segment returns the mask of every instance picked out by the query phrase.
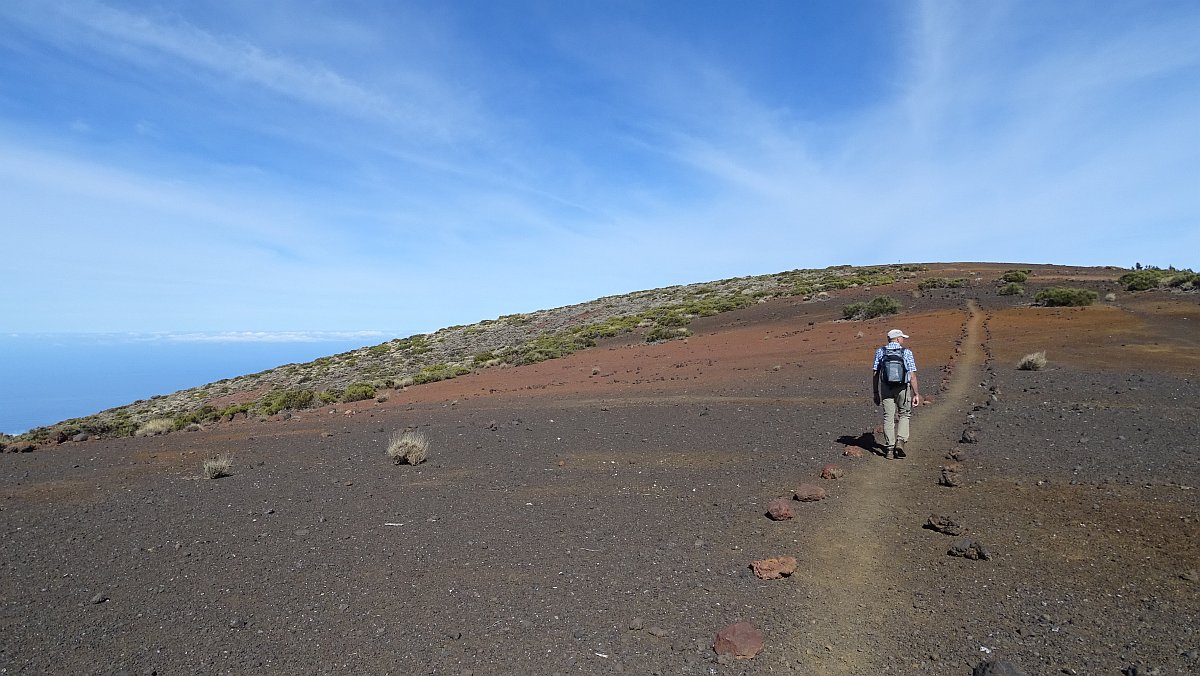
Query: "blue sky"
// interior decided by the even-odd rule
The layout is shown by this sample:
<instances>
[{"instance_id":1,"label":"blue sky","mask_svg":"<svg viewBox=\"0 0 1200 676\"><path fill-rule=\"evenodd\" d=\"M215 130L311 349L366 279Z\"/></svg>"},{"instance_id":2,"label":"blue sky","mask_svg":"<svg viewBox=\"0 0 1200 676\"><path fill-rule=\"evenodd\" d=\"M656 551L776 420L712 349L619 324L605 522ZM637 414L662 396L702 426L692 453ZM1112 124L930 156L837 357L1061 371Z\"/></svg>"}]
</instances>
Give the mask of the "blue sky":
<instances>
[{"instance_id":1,"label":"blue sky","mask_svg":"<svg viewBox=\"0 0 1200 676\"><path fill-rule=\"evenodd\" d=\"M646 288L833 264L971 260L1196 267L1200 236L1200 2L854 2L554 1L454 2L5 0L0 7L0 221L5 256L0 331L117 331L246 336L309 331L386 331L403 335Z\"/></svg>"}]
</instances>

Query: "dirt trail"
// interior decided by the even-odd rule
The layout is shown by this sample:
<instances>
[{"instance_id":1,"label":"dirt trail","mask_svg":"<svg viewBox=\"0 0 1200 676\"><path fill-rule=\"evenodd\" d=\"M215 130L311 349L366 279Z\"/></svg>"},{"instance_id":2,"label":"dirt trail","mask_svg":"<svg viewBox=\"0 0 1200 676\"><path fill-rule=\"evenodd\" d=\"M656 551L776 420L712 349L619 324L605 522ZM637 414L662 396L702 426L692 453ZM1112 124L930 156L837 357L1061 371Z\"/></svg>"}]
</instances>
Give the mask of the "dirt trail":
<instances>
[{"instance_id":1,"label":"dirt trail","mask_svg":"<svg viewBox=\"0 0 1200 676\"><path fill-rule=\"evenodd\" d=\"M913 625L911 588L905 585L908 571L920 565L904 547L903 534L921 526L913 507L937 490L934 479L946 448L956 441L960 422L971 406L969 397L984 359L982 344L983 313L974 302L969 300L964 339L949 382L934 404L916 409L908 459L900 462L874 457L849 467L839 486L840 503L835 513L818 526L809 543L796 581L798 593L807 595L807 606L824 609L819 616L803 618L791 644L794 664L803 664L810 673L833 674L881 673L896 653L892 648ZM921 388L928 394L934 389L928 375ZM924 372L931 375L936 371L926 365Z\"/></svg>"}]
</instances>

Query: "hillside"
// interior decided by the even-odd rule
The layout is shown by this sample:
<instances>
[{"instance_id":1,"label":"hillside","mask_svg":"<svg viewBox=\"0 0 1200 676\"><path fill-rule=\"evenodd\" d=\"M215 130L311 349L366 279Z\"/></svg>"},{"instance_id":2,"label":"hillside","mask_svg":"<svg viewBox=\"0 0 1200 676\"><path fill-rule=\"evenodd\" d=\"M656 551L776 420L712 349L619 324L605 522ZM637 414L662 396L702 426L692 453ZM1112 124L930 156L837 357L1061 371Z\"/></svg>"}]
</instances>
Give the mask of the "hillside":
<instances>
[{"instance_id":1,"label":"hillside","mask_svg":"<svg viewBox=\"0 0 1200 676\"><path fill-rule=\"evenodd\" d=\"M571 306L505 316L466 326L447 327L431 334L419 334L301 364L293 364L185 390L32 430L18 438L38 443L60 443L78 437L120 437L138 433L160 433L247 416L269 416L285 411L373 398L391 390L452 378L486 368L525 365L562 356L596 344L596 340L631 332L650 342L688 336L687 324L695 318L709 316L773 298L797 296L812 302L827 301L840 290L889 286L928 269L922 265L891 265L862 268L838 266L821 270L803 270L671 287L602 298ZM158 424L143 428L149 420Z\"/></svg>"},{"instance_id":2,"label":"hillside","mask_svg":"<svg viewBox=\"0 0 1200 676\"><path fill-rule=\"evenodd\" d=\"M991 662L1017 673L1195 673L1200 667L1200 464L1196 463L1194 403L1200 392L1200 297L1183 283L1130 291L1117 269L967 263L901 272L895 282L792 295L768 293L720 313L688 312L685 338L647 341L652 323L572 342L573 352L520 365L496 354L533 354L506 344L470 374L386 391L374 398L196 424L166 434L67 441L45 452L0 454L0 599L0 668L7 673L596 673L773 674L968 673ZM908 459L891 461L871 453L879 412L870 402L869 355L893 325L910 333L928 403L915 410ZM753 624L765 641L753 659L736 660L713 650L717 631L738 621ZM579 315L610 300L537 315L559 340L576 328L644 312L644 305L597 319ZM426 436L430 458L418 465L393 464L386 453L392 436L407 429ZM1032 303L1041 291L1064 287L1097 294L1091 306L1054 307ZM847 321L845 308L882 295L898 300L899 314ZM790 577L757 578L752 562L791 556L798 562ZM201 464L218 456L230 460L229 477L206 481ZM1013 268L1029 269L1023 295L1000 294ZM1045 368L1020 371L1018 360L1044 350ZM794 518L774 521L765 512L782 497Z\"/></svg>"}]
</instances>

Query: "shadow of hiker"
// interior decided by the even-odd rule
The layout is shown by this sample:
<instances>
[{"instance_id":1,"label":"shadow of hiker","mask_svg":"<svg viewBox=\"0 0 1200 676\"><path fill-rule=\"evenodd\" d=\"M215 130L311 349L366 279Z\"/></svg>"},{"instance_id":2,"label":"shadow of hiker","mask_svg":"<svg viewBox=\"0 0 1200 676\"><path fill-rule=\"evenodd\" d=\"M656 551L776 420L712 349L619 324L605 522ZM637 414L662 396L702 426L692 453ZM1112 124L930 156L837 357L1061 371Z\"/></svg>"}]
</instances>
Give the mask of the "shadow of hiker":
<instances>
[{"instance_id":1,"label":"shadow of hiker","mask_svg":"<svg viewBox=\"0 0 1200 676\"><path fill-rule=\"evenodd\" d=\"M848 435L844 435L838 438L836 442L849 446L855 446L878 456L884 456L885 452L877 442L873 431L868 431L862 433L856 437Z\"/></svg>"}]
</instances>

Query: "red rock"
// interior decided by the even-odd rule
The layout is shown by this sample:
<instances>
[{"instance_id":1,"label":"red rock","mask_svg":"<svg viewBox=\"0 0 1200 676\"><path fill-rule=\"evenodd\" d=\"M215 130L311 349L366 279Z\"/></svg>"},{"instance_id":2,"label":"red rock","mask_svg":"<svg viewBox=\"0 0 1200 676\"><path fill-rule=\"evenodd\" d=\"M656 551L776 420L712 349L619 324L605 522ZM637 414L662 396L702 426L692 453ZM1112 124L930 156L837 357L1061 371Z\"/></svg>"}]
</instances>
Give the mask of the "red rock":
<instances>
[{"instance_id":1,"label":"red rock","mask_svg":"<svg viewBox=\"0 0 1200 676\"><path fill-rule=\"evenodd\" d=\"M776 521L790 519L794 517L789 501L785 498L778 498L769 502L768 509L768 515L771 519Z\"/></svg>"},{"instance_id":2,"label":"red rock","mask_svg":"<svg viewBox=\"0 0 1200 676\"><path fill-rule=\"evenodd\" d=\"M863 458L865 454L863 449L859 447L855 446L846 446L843 455L847 457L856 458Z\"/></svg>"},{"instance_id":3,"label":"red rock","mask_svg":"<svg viewBox=\"0 0 1200 676\"><path fill-rule=\"evenodd\" d=\"M760 579L767 580L779 579L783 577L789 576L795 572L797 565L796 557L787 556L783 557L771 558L761 560L753 561L751 566L756 577Z\"/></svg>"},{"instance_id":4,"label":"red rock","mask_svg":"<svg viewBox=\"0 0 1200 676\"><path fill-rule=\"evenodd\" d=\"M828 464L822 468L821 477L824 479L838 479L843 476L844 472L841 468L834 464Z\"/></svg>"},{"instance_id":5,"label":"red rock","mask_svg":"<svg viewBox=\"0 0 1200 676\"><path fill-rule=\"evenodd\" d=\"M762 633L748 622L739 622L726 627L717 634L713 650L718 654L731 654L737 659L750 659L757 655L763 647L764 641Z\"/></svg>"},{"instance_id":6,"label":"red rock","mask_svg":"<svg viewBox=\"0 0 1200 676\"><path fill-rule=\"evenodd\" d=\"M821 500L826 497L826 491L822 488L813 484L805 484L799 486L795 491L794 499L803 502L812 502Z\"/></svg>"}]
</instances>

